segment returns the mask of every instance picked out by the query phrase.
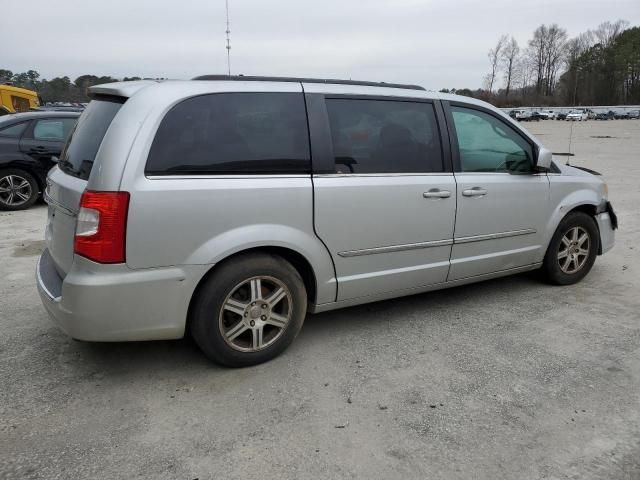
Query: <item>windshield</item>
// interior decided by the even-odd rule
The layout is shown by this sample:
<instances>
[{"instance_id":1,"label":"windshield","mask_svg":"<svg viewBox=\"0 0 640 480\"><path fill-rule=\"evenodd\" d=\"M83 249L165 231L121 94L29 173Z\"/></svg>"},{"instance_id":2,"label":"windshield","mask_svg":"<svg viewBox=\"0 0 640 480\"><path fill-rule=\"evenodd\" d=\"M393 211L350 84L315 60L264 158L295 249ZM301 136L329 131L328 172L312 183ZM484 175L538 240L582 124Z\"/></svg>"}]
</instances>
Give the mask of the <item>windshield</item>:
<instances>
[{"instance_id":1,"label":"windshield","mask_svg":"<svg viewBox=\"0 0 640 480\"><path fill-rule=\"evenodd\" d=\"M95 100L91 101L79 120L68 140L63 151L58 165L61 170L70 175L86 180L88 179L98 150L109 126L125 100L119 98L115 100Z\"/></svg>"}]
</instances>

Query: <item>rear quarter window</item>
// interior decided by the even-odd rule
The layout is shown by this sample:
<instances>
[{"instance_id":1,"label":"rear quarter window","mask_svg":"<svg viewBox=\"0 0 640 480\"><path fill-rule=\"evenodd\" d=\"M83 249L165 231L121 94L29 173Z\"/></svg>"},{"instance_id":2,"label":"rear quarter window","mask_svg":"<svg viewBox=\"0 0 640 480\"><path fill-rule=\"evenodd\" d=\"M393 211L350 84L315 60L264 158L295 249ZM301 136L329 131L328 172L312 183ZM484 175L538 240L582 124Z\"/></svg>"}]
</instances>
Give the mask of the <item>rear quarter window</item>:
<instances>
[{"instance_id":1,"label":"rear quarter window","mask_svg":"<svg viewBox=\"0 0 640 480\"><path fill-rule=\"evenodd\" d=\"M79 119L69 138L61 155L59 168L68 174L85 180L89 178L97 152L112 121L126 99L115 98L107 100L95 100L91 101Z\"/></svg>"},{"instance_id":2,"label":"rear quarter window","mask_svg":"<svg viewBox=\"0 0 640 480\"><path fill-rule=\"evenodd\" d=\"M145 173L149 175L212 174L267 174L310 173L309 140L304 99L301 93L222 93L198 96L183 101L172 108L162 120L151 147L146 166Z\"/></svg>"}]
</instances>

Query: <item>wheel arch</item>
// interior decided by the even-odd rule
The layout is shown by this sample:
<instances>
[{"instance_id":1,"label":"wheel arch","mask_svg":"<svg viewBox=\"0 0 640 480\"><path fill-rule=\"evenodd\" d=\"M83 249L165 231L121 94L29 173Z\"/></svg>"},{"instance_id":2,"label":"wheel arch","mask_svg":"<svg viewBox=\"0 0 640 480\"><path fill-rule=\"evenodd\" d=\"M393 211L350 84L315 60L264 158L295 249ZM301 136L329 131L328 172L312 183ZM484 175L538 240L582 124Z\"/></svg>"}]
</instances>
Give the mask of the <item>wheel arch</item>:
<instances>
[{"instance_id":1,"label":"wheel arch","mask_svg":"<svg viewBox=\"0 0 640 480\"><path fill-rule=\"evenodd\" d=\"M569 206L562 204L556 211L552 218L552 223L550 227L546 240L545 254L549 246L550 242L563 219L574 212L582 212L592 217L600 236L600 232L596 216L599 204L594 200L590 199L588 200L584 200L582 203L578 202ZM602 255L602 242L599 241L598 255Z\"/></svg>"},{"instance_id":2,"label":"wheel arch","mask_svg":"<svg viewBox=\"0 0 640 480\"><path fill-rule=\"evenodd\" d=\"M212 266L201 278L194 289L189 302L186 321L185 332L189 332L192 315L193 306L197 297L203 286L220 268L220 267L228 262L248 254L255 253L265 253L279 256L290 263L298 272L303 280L307 294L308 303L309 307L316 304L318 292L318 281L313 267L310 261L298 251L287 247L271 245L264 245L243 249L230 254Z\"/></svg>"}]
</instances>

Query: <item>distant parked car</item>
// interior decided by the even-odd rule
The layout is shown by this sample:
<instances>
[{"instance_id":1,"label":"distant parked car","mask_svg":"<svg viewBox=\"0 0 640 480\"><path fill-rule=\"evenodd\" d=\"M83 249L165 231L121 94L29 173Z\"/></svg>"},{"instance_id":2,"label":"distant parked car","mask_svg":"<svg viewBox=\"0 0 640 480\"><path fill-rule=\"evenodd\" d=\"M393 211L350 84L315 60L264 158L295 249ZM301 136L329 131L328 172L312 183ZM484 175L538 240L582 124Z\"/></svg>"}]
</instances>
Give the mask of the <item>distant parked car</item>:
<instances>
[{"instance_id":1,"label":"distant parked car","mask_svg":"<svg viewBox=\"0 0 640 480\"><path fill-rule=\"evenodd\" d=\"M601 112L596 115L595 119L598 120L613 120L615 117L615 112L611 111L605 112Z\"/></svg>"},{"instance_id":2,"label":"distant parked car","mask_svg":"<svg viewBox=\"0 0 640 480\"><path fill-rule=\"evenodd\" d=\"M556 119L559 120L566 120L567 114L568 113L559 113L556 115Z\"/></svg>"},{"instance_id":3,"label":"distant parked car","mask_svg":"<svg viewBox=\"0 0 640 480\"><path fill-rule=\"evenodd\" d=\"M614 115L614 119L627 119L629 118L627 112L616 112Z\"/></svg>"},{"instance_id":4,"label":"distant parked car","mask_svg":"<svg viewBox=\"0 0 640 480\"><path fill-rule=\"evenodd\" d=\"M0 210L20 210L28 208L36 201L46 185L46 176L51 167L55 165L53 158L59 156L66 140L74 126L80 114L75 112L28 112L7 115L0 118Z\"/></svg>"},{"instance_id":5,"label":"distant parked car","mask_svg":"<svg viewBox=\"0 0 640 480\"><path fill-rule=\"evenodd\" d=\"M629 119L640 119L640 110L635 110L628 112L627 117Z\"/></svg>"},{"instance_id":6,"label":"distant parked car","mask_svg":"<svg viewBox=\"0 0 640 480\"><path fill-rule=\"evenodd\" d=\"M509 114L510 117L516 120L521 121L528 117L529 113L525 110L519 109L514 109L516 110L512 110Z\"/></svg>"},{"instance_id":7,"label":"distant parked car","mask_svg":"<svg viewBox=\"0 0 640 480\"><path fill-rule=\"evenodd\" d=\"M552 120L556 119L557 115L556 112L555 112L551 110L544 110L540 112L539 111L540 118L545 119L545 120L548 119Z\"/></svg>"},{"instance_id":8,"label":"distant parked car","mask_svg":"<svg viewBox=\"0 0 640 480\"><path fill-rule=\"evenodd\" d=\"M566 119L568 121L586 121L588 118L588 114L586 110L574 110L567 114Z\"/></svg>"},{"instance_id":9,"label":"distant parked car","mask_svg":"<svg viewBox=\"0 0 640 480\"><path fill-rule=\"evenodd\" d=\"M541 119L545 119L545 117L540 114L542 113L538 112L531 112L531 113L528 118L528 121L540 121Z\"/></svg>"}]
</instances>

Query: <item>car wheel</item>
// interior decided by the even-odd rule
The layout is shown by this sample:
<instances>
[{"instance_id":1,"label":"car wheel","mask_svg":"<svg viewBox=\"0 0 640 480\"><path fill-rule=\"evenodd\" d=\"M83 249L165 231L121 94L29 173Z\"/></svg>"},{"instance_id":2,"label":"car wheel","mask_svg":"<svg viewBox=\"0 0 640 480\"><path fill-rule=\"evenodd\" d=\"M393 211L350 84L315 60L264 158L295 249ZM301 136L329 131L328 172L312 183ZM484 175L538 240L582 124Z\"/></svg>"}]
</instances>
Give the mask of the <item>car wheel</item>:
<instances>
[{"instance_id":1,"label":"car wheel","mask_svg":"<svg viewBox=\"0 0 640 480\"><path fill-rule=\"evenodd\" d=\"M208 358L220 364L231 367L243 367L262 363L274 358L288 347L300 331L306 314L307 298L304 283L300 275L292 265L279 256L259 253L252 253L235 258L221 264L199 289L192 309L191 324L191 333L196 342Z\"/></svg>"},{"instance_id":2,"label":"car wheel","mask_svg":"<svg viewBox=\"0 0 640 480\"><path fill-rule=\"evenodd\" d=\"M542 269L548 281L558 285L567 285L577 283L589 273L595 261L599 248L600 237L598 229L594 219L589 215L583 212L571 212L562 220L553 236L545 256Z\"/></svg>"},{"instance_id":3,"label":"car wheel","mask_svg":"<svg viewBox=\"0 0 640 480\"><path fill-rule=\"evenodd\" d=\"M37 181L30 173L20 169L6 169L0 171L0 210L10 211L21 210L28 208L37 200L39 193L39 187Z\"/></svg>"}]
</instances>

